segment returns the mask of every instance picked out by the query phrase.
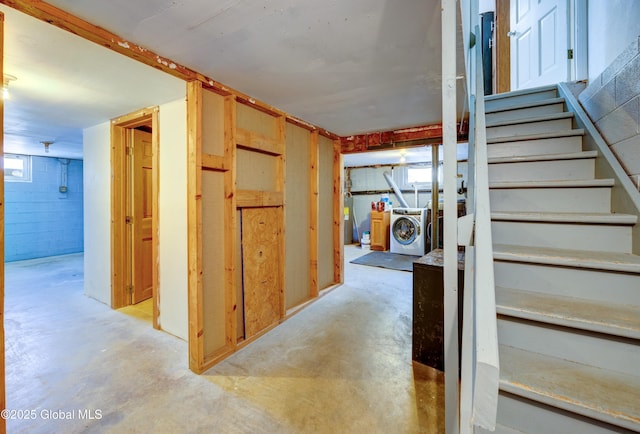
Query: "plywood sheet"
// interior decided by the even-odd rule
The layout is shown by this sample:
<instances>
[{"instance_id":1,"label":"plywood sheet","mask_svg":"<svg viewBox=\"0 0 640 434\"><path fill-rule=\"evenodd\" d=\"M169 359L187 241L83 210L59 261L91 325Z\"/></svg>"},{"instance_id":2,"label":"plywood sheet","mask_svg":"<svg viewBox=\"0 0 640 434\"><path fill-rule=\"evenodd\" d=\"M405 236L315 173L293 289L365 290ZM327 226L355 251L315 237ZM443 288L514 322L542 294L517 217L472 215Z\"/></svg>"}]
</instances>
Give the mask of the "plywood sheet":
<instances>
[{"instance_id":1,"label":"plywood sheet","mask_svg":"<svg viewBox=\"0 0 640 434\"><path fill-rule=\"evenodd\" d=\"M237 161L236 165L237 169L237 190L273 191L277 191L277 157L257 152L241 149L237 149Z\"/></svg>"},{"instance_id":2,"label":"plywood sheet","mask_svg":"<svg viewBox=\"0 0 640 434\"><path fill-rule=\"evenodd\" d=\"M226 331L225 326L225 283L224 279L225 273L224 243L225 239L224 224L224 172L202 171L202 269L204 350L205 358L221 348L225 346Z\"/></svg>"},{"instance_id":3,"label":"plywood sheet","mask_svg":"<svg viewBox=\"0 0 640 434\"><path fill-rule=\"evenodd\" d=\"M281 284L280 241L281 243L280 223L282 208L270 207L268 208L247 208L242 210L242 246L245 319L245 334L248 339L268 327L278 322L280 317Z\"/></svg>"},{"instance_id":4,"label":"plywood sheet","mask_svg":"<svg viewBox=\"0 0 640 434\"><path fill-rule=\"evenodd\" d=\"M318 222L318 284L320 289L326 288L334 283L334 270L333 257L334 253L333 238L333 190L334 186L333 177L333 141L321 136L319 140L319 199Z\"/></svg>"},{"instance_id":5,"label":"plywood sheet","mask_svg":"<svg viewBox=\"0 0 640 434\"><path fill-rule=\"evenodd\" d=\"M224 97L206 89L202 89L202 153L219 156L224 156Z\"/></svg>"},{"instance_id":6,"label":"plywood sheet","mask_svg":"<svg viewBox=\"0 0 640 434\"><path fill-rule=\"evenodd\" d=\"M237 127L251 131L265 136L272 139L276 139L277 137L276 118L273 116L242 103L237 103Z\"/></svg>"},{"instance_id":7,"label":"plywood sheet","mask_svg":"<svg viewBox=\"0 0 640 434\"><path fill-rule=\"evenodd\" d=\"M291 124L287 124L286 135L286 153L287 157L286 172L287 187L285 196L287 205L285 221L286 233L286 264L285 268L286 278L286 308L289 309L302 303L309 299L309 270L310 266L309 249L309 224L310 218L309 175L309 149L310 131Z\"/></svg>"}]
</instances>

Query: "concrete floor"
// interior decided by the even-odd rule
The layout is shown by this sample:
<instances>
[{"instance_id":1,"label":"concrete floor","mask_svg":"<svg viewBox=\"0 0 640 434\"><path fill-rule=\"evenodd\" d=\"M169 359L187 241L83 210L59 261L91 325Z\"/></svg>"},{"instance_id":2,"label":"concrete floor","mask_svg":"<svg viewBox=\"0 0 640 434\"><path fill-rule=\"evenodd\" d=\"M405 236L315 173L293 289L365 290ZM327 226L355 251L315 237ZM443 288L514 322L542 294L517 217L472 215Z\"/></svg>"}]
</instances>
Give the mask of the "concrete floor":
<instances>
[{"instance_id":1,"label":"concrete floor","mask_svg":"<svg viewBox=\"0 0 640 434\"><path fill-rule=\"evenodd\" d=\"M35 420L7 420L8 432L48 433L52 432L263 433L444 433L444 394L442 373L411 362L412 273L348 264L349 260L368 252L354 246L346 246L346 282L263 337L198 377L188 370L187 342L153 328L144 309L117 311L83 295L83 258L81 254L6 264L6 385L8 410L34 410Z\"/></svg>"}]
</instances>

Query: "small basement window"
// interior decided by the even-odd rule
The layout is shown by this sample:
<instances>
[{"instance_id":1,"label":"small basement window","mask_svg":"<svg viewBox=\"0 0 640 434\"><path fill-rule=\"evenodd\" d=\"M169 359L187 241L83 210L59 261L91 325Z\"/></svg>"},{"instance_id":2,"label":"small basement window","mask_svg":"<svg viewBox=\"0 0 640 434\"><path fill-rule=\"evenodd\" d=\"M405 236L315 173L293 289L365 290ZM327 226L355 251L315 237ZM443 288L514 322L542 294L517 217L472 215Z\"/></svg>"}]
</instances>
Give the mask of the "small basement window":
<instances>
[{"instance_id":1,"label":"small basement window","mask_svg":"<svg viewBox=\"0 0 640 434\"><path fill-rule=\"evenodd\" d=\"M417 185L418 187L427 189L431 188L432 178L432 165L415 165L413 166L407 166L404 171L403 184L404 188L412 188ZM439 166L438 180L442 184L443 172L443 168L441 163Z\"/></svg>"},{"instance_id":2,"label":"small basement window","mask_svg":"<svg viewBox=\"0 0 640 434\"><path fill-rule=\"evenodd\" d=\"M5 181L14 182L31 182L31 156L15 154L4 154L4 177Z\"/></svg>"}]
</instances>

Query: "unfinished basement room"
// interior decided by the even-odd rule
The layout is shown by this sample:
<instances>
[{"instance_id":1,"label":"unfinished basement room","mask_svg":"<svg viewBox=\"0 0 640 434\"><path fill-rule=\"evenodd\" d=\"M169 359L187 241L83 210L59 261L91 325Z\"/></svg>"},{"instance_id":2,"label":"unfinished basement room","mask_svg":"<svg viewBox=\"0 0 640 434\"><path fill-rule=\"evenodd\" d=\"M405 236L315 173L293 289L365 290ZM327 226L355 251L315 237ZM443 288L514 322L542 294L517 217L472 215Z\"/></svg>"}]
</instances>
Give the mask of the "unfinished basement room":
<instances>
[{"instance_id":1,"label":"unfinished basement room","mask_svg":"<svg viewBox=\"0 0 640 434\"><path fill-rule=\"evenodd\" d=\"M249 1L0 0L1 144L4 176L0 196L2 270L0 282L0 433L515 433L640 433L640 2L632 0L451 0Z\"/></svg>"}]
</instances>

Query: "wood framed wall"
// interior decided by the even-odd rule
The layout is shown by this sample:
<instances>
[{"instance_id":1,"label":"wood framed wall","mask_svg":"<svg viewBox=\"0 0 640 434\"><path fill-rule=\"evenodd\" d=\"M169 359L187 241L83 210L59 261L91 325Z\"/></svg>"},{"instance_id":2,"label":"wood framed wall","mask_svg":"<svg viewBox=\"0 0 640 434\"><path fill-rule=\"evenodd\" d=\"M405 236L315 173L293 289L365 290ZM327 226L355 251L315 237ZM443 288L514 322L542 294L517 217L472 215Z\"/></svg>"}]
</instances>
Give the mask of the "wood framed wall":
<instances>
[{"instance_id":1,"label":"wood framed wall","mask_svg":"<svg viewBox=\"0 0 640 434\"><path fill-rule=\"evenodd\" d=\"M324 136L315 128L289 121L286 117L194 80L187 87L188 169L189 338L190 368L199 374L270 330L319 295L321 290L342 283L341 200L342 171L339 142ZM323 281L318 280L318 269L323 269Z\"/></svg>"},{"instance_id":2,"label":"wood framed wall","mask_svg":"<svg viewBox=\"0 0 640 434\"><path fill-rule=\"evenodd\" d=\"M280 259L286 257L289 226L287 222L287 191L294 183L287 174L286 153L287 128L291 125L310 132L309 147L319 149L310 155L308 177L300 181L309 186L309 220L302 222L310 234L307 248L309 257L308 300L316 299L322 290L342 282L341 244L338 217L342 212L341 201L342 171L331 167L338 159L331 144L339 137L175 62L158 54L40 0L0 0L8 6L119 53L184 80L188 83L187 98L188 162L188 323L190 369L200 373L258 336L245 340L238 304L244 302L236 263L242 259L237 247L242 241L238 229L243 208L280 208L279 236L286 241L279 244ZM275 189L237 188L238 148L260 154L258 160L268 155L275 159L274 169ZM287 262L283 259L280 284L279 316L280 322L306 304L303 297L296 299L290 291L298 282L287 278ZM238 125L238 104L274 118L276 127L275 134L270 138L261 131L254 131ZM113 261L119 277L122 273L122 267L118 260ZM154 285L157 285L157 272L154 272ZM114 242L123 242L118 237Z\"/></svg>"}]
</instances>

